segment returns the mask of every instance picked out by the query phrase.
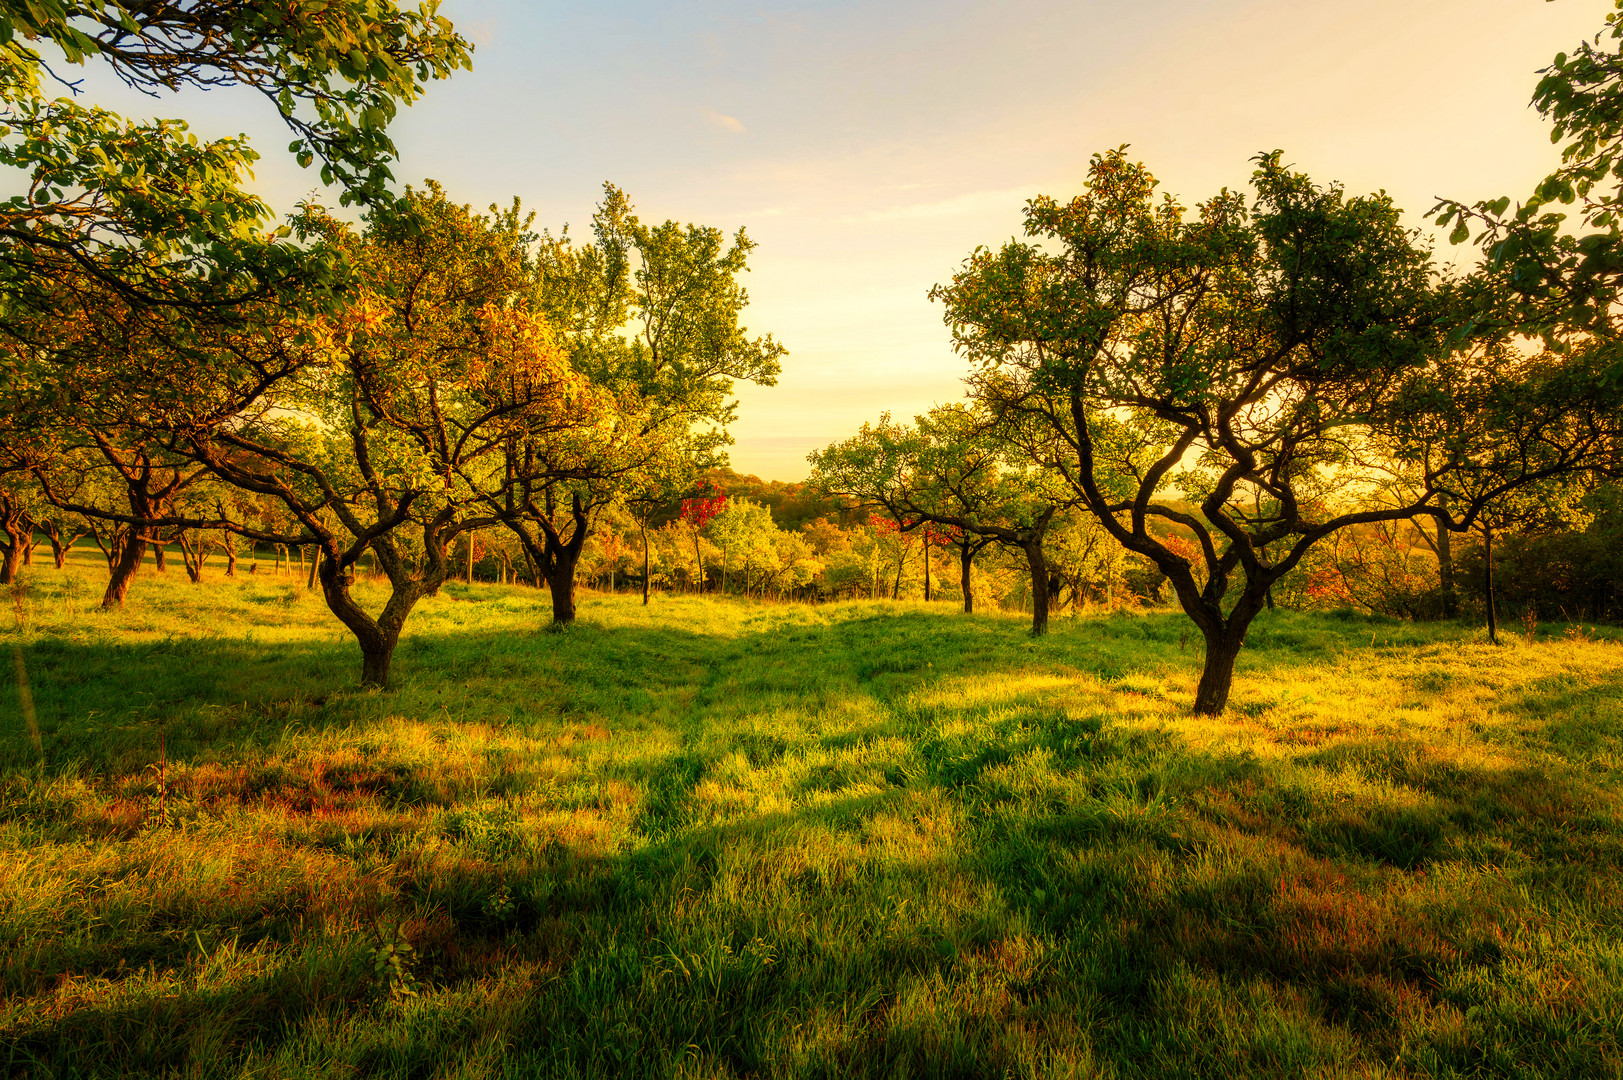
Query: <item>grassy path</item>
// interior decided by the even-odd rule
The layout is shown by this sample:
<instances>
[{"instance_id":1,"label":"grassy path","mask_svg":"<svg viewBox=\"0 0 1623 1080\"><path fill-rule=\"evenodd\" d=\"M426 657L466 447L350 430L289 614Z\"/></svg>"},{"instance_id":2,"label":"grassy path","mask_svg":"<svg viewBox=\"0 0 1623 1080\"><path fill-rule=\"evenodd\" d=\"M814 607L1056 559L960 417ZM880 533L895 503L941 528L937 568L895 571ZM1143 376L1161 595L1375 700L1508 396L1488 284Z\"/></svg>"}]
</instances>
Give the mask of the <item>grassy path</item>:
<instances>
[{"instance_id":1,"label":"grassy path","mask_svg":"<svg viewBox=\"0 0 1623 1080\"><path fill-rule=\"evenodd\" d=\"M1463 628L1278 613L1252 631L1229 714L1217 721L1189 716L1198 656L1175 615L1059 620L1051 636L1033 641L1017 617L962 616L941 605L858 603L817 608L589 595L571 631L541 632L544 598L531 591L451 585L414 615L387 694L355 690L359 658L316 599L283 577L190 585L143 576L127 611L102 615L94 572L39 570L17 594L5 651L21 656L37 713L38 751L11 684L0 692L0 1071L9 1076L1623 1076L1623 646L1553 635L1494 648Z\"/></svg>"}]
</instances>

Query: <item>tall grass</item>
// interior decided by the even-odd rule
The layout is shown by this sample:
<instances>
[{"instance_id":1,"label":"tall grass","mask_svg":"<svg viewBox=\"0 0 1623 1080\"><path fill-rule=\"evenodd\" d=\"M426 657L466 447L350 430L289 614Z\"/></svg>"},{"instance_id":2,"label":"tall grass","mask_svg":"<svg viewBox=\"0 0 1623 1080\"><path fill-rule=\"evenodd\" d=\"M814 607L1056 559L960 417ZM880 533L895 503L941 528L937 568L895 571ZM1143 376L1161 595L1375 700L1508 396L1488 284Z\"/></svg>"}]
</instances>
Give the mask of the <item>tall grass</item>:
<instances>
[{"instance_id":1,"label":"tall grass","mask_svg":"<svg viewBox=\"0 0 1623 1080\"><path fill-rule=\"evenodd\" d=\"M545 596L525 589L450 584L413 614L388 693L356 690L354 647L313 593L265 575L190 587L181 575L142 578L127 610L102 614L94 572L35 570L14 596L11 639L33 697L37 743L13 685L0 699L0 1063L11 1076L1615 1076L1623 1074L1622 646L1556 625L1496 648L1462 627L1272 613L1252 629L1227 716L1190 716L1200 651L1174 614L1067 619L1034 640L1018 616L963 616L946 605L864 602L817 607L587 594L576 627L547 633Z\"/></svg>"}]
</instances>

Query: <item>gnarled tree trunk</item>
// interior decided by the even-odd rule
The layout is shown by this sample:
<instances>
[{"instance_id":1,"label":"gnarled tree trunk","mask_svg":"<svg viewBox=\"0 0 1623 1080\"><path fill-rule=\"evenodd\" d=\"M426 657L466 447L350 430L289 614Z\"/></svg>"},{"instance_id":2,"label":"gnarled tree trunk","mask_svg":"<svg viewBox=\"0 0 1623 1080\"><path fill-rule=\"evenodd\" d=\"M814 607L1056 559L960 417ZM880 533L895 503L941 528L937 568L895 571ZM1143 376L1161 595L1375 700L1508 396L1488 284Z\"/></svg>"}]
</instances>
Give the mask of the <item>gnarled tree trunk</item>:
<instances>
[{"instance_id":1,"label":"gnarled tree trunk","mask_svg":"<svg viewBox=\"0 0 1623 1080\"><path fill-rule=\"evenodd\" d=\"M112 562L109 582L101 604L103 609L111 609L122 605L137 574L145 553L147 540L141 529L131 526L127 526L118 530L115 536L114 550L117 556Z\"/></svg>"},{"instance_id":2,"label":"gnarled tree trunk","mask_svg":"<svg viewBox=\"0 0 1623 1080\"><path fill-rule=\"evenodd\" d=\"M26 514L8 497L0 496L0 533L4 538L0 540L0 584L9 584L15 581L31 531L31 523Z\"/></svg>"}]
</instances>

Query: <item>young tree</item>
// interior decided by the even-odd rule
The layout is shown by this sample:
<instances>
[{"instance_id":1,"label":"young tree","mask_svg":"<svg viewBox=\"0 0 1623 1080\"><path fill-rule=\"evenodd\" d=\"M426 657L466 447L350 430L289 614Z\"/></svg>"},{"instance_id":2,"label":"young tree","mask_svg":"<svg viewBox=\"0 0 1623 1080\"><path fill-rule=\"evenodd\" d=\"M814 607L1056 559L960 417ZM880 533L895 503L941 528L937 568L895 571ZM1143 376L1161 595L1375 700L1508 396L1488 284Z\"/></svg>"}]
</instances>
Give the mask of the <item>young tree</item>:
<instances>
[{"instance_id":1,"label":"young tree","mask_svg":"<svg viewBox=\"0 0 1623 1080\"><path fill-rule=\"evenodd\" d=\"M552 591L555 624L573 621L575 566L598 511L651 487L679 490L716 461L737 406L729 400L735 379L773 386L786 350L767 335L751 339L740 320L749 298L739 281L754 245L741 229L728 245L720 230L668 221L658 226L642 225L622 191L605 184L605 198L593 220L594 242L576 247L568 235L542 237L534 301L560 335L575 371L619 404L616 422L597 431L587 453L569 447L567 467L559 462L542 481L532 463L555 458L556 447L514 443L508 450L514 479L491 504L493 514L516 533Z\"/></svg>"},{"instance_id":2,"label":"young tree","mask_svg":"<svg viewBox=\"0 0 1623 1080\"><path fill-rule=\"evenodd\" d=\"M1605 439L1600 411L1583 408L1583 394L1536 360L1483 365L1479 354L1451 354L1438 340L1439 309L1429 260L1386 196L1352 197L1284 168L1277 154L1257 158L1254 208L1239 194L1223 192L1190 212L1169 197L1156 202L1154 177L1120 150L1094 157L1085 193L1065 204L1043 196L1027 204L1026 241L976 251L949 285L936 287L958 346L976 366L971 392L997 416L1015 416L1058 450L1050 464L1119 544L1156 564L1205 638L1205 662L1194 710L1215 715L1226 706L1238 651L1271 589L1317 542L1352 524L1430 515L1457 530L1469 526L1489 496L1581 466ZM1383 430L1424 461L1420 497L1404 506L1337 514L1325 508L1349 455L1343 431ZM1152 516L1177 522L1196 538L1202 572L1148 528ZM1460 493L1446 512L1437 501L1451 480L1470 470L1492 478L1475 497ZM1199 508L1198 516L1154 500L1173 480ZM1131 480L1129 497L1114 495L1106 474ZM1470 385L1463 401L1445 392L1459 378ZM1454 411L1453 436L1439 417Z\"/></svg>"}]
</instances>

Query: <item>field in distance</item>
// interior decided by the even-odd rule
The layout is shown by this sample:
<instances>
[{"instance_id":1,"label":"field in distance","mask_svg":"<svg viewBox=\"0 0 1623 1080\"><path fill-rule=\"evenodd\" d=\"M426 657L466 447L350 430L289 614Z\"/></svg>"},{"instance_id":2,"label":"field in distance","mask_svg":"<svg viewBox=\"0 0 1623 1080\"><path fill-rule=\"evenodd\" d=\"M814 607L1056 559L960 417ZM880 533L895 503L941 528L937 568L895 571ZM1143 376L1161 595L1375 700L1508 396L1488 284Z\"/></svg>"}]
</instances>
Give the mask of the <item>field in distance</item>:
<instances>
[{"instance_id":1,"label":"field in distance","mask_svg":"<svg viewBox=\"0 0 1623 1080\"><path fill-rule=\"evenodd\" d=\"M819 607L585 593L577 626L545 633L546 594L525 588L450 584L413 614L387 692L359 691L355 644L297 578L262 574L190 586L182 573L142 574L125 611L98 611L104 572L34 567L7 599L0 755L0 1076L395 1076L1618 1076L1623 1070L1623 647L1600 632L1550 625L1494 648L1469 627L1277 612L1253 628L1224 718L1190 716L1201 649L1181 614L1065 618L1036 640L1019 615L963 615L944 604L853 602Z\"/></svg>"}]
</instances>

